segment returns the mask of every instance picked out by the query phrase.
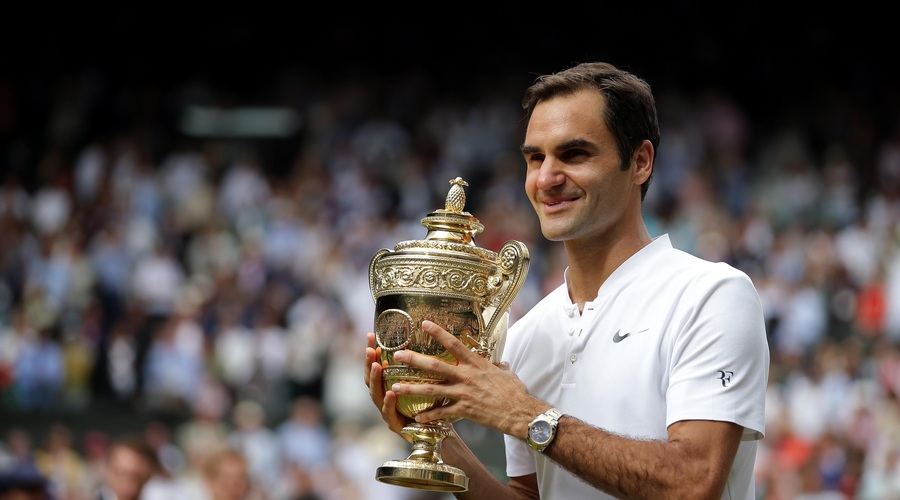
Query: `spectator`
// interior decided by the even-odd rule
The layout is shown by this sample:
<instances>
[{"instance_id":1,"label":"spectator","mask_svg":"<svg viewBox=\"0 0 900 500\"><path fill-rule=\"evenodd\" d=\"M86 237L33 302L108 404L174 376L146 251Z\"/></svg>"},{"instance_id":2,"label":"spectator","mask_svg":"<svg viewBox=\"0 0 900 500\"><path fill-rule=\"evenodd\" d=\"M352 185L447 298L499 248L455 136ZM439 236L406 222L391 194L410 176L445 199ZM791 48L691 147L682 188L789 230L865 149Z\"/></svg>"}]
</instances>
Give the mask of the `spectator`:
<instances>
[{"instance_id":1,"label":"spectator","mask_svg":"<svg viewBox=\"0 0 900 500\"><path fill-rule=\"evenodd\" d=\"M128 435L119 438L110 445L104 475L104 481L94 499L99 500L136 500L140 499L145 486L158 469L159 464L153 451L141 437Z\"/></svg>"},{"instance_id":2,"label":"spectator","mask_svg":"<svg viewBox=\"0 0 900 500\"><path fill-rule=\"evenodd\" d=\"M279 424L276 431L286 462L290 465L295 465L314 473L317 469L328 465L332 452L332 441L328 426L325 421L321 401L308 396L300 396L292 402L288 418Z\"/></svg>"},{"instance_id":3,"label":"spectator","mask_svg":"<svg viewBox=\"0 0 900 500\"><path fill-rule=\"evenodd\" d=\"M272 490L279 480L283 470L282 453L277 434L266 425L266 411L260 403L250 400L245 400L237 403L233 408L232 415L234 427L228 435L229 444L244 455L252 483L266 491ZM315 442L305 443L305 446L316 446Z\"/></svg>"},{"instance_id":4,"label":"spectator","mask_svg":"<svg viewBox=\"0 0 900 500\"><path fill-rule=\"evenodd\" d=\"M212 455L203 470L206 490L208 494L204 499L209 500L261 500L265 498L264 492L252 485L249 465L244 455L231 448L225 448Z\"/></svg>"},{"instance_id":5,"label":"spectator","mask_svg":"<svg viewBox=\"0 0 900 500\"><path fill-rule=\"evenodd\" d=\"M56 500L51 495L47 478L31 464L25 463L19 463L11 466L0 468L0 499L5 500Z\"/></svg>"},{"instance_id":6,"label":"spectator","mask_svg":"<svg viewBox=\"0 0 900 500\"><path fill-rule=\"evenodd\" d=\"M64 424L57 423L50 426L46 434L43 445L38 447L35 451L35 464L39 471L48 479L50 490L53 496L61 500L78 499L88 488L86 481L87 473L86 462L80 451L74 447L72 430Z\"/></svg>"},{"instance_id":7,"label":"spectator","mask_svg":"<svg viewBox=\"0 0 900 500\"><path fill-rule=\"evenodd\" d=\"M28 339L21 347L15 369L15 386L18 403L23 410L52 410L57 404L57 398L60 396L65 378L65 368L62 349L59 341L57 328L55 323L44 327L39 330L36 338Z\"/></svg>"}]
</instances>

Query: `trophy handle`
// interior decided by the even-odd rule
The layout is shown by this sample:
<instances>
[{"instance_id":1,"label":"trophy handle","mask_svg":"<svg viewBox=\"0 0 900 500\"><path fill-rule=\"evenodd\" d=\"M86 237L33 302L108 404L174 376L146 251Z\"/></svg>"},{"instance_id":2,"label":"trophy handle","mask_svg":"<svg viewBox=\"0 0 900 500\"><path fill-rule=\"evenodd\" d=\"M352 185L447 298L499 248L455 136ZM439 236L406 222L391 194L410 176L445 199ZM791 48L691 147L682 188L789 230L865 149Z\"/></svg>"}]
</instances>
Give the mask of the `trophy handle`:
<instances>
[{"instance_id":1,"label":"trophy handle","mask_svg":"<svg viewBox=\"0 0 900 500\"><path fill-rule=\"evenodd\" d=\"M530 262L530 254L525 244L515 240L510 240L503 244L497 255L497 263L500 273L500 279L499 289L494 300L496 307L486 327L486 331L491 337L499 322L503 318L525 281Z\"/></svg>"},{"instance_id":2,"label":"trophy handle","mask_svg":"<svg viewBox=\"0 0 900 500\"><path fill-rule=\"evenodd\" d=\"M376 264L380 259L380 258L389 253L391 253L391 249L383 248L376 252L370 262L369 269L369 280L370 292L374 301L376 300L375 295L376 291L378 288L375 281L376 279L376 274L375 272Z\"/></svg>"}]
</instances>

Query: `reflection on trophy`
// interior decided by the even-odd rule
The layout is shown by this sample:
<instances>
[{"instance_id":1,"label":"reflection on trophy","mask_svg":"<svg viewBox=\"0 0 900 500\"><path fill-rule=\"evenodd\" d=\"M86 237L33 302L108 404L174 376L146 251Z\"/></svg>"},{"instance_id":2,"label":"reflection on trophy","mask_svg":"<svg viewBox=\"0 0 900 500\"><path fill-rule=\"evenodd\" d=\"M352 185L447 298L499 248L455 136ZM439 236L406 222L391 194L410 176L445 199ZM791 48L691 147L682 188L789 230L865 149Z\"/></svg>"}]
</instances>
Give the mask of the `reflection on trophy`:
<instances>
[{"instance_id":1,"label":"reflection on trophy","mask_svg":"<svg viewBox=\"0 0 900 500\"><path fill-rule=\"evenodd\" d=\"M485 228L476 218L464 211L466 182L458 177L452 180L444 209L435 211L421 220L428 231L425 239L400 242L394 250L380 249L370 262L369 277L370 289L376 305L374 330L383 370L384 385L387 390L396 382L420 384L441 384L443 380L432 373L395 363L393 356L396 351L407 349L454 364L457 359L422 330L421 323L426 319L435 322L483 357L497 364L501 356L508 324L508 309L525 280L529 263L528 249L522 242L508 240L497 252L477 247L473 237ZM378 468L375 479L386 483L418 489L456 492L468 490L468 479L463 470L443 463L440 452L443 439L453 434L449 421L438 420L427 423L411 423L401 431L412 440L412 452L407 459L388 461ZM398 403L399 412L411 418L423 411L446 404L448 400L431 397L400 396Z\"/></svg>"}]
</instances>

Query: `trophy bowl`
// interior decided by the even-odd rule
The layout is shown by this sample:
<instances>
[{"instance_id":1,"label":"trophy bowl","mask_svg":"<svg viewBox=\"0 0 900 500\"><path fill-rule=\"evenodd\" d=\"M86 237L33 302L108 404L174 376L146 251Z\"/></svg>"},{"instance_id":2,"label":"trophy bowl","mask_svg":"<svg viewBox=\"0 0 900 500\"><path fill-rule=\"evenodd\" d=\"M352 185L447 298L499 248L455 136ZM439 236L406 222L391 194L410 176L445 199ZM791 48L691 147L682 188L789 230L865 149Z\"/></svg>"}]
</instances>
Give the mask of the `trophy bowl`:
<instances>
[{"instance_id":1,"label":"trophy bowl","mask_svg":"<svg viewBox=\"0 0 900 500\"><path fill-rule=\"evenodd\" d=\"M384 388L388 389L396 382L416 384L440 384L445 381L433 373L394 362L394 353L405 348L452 364L456 364L456 358L421 329L422 321L427 319L441 326L482 357L498 364L504 346L510 305L526 279L530 258L527 247L516 240L506 241L497 252L475 246L474 235L483 231L483 224L464 210L466 181L458 177L452 180L444 209L435 211L423 218L422 223L428 230L425 239L399 242L393 250L381 249L373 256L369 269L369 284L375 304L374 332L383 372ZM443 419L425 423L412 422L401 431L412 443L412 452L406 459L388 461L378 468L375 478L381 482L418 489L457 492L468 490L468 478L464 471L443 462L440 449L443 439L454 434L449 421ZM433 397L399 396L398 412L413 419L418 413L447 404L448 400Z\"/></svg>"}]
</instances>

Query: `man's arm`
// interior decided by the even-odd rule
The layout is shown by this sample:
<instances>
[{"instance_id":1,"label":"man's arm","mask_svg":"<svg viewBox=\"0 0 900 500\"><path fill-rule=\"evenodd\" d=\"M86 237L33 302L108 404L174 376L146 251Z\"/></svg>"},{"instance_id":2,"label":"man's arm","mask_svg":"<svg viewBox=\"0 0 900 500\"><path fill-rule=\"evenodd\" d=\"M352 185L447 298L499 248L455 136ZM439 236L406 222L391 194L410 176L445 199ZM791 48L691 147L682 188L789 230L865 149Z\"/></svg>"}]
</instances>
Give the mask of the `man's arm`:
<instances>
[{"instance_id":1,"label":"man's arm","mask_svg":"<svg viewBox=\"0 0 900 500\"><path fill-rule=\"evenodd\" d=\"M685 421L671 424L667 441L646 441L615 435L571 417L565 416L560 419L556 440L544 451L548 457L592 485L613 495L632 498L719 498L725 486L729 471L741 439L742 426L727 422L705 421ZM396 361L433 372L445 378L448 382L438 385L412 384L395 384L392 388L394 393L447 397L451 403L419 414L416 419L423 422L435 419L456 416L469 419L478 424L524 440L528 425L533 418L551 406L529 394L523 383L505 366L497 366L473 353L456 338L431 322L423 322L423 329L448 349L459 360L456 366L409 351L395 352Z\"/></svg>"},{"instance_id":2,"label":"man's arm","mask_svg":"<svg viewBox=\"0 0 900 500\"><path fill-rule=\"evenodd\" d=\"M595 487L618 497L631 498L667 498L718 499L722 495L735 454L740 443L743 428L735 423L711 421L684 421L675 423L668 427L668 441L642 441L611 434L572 417L564 416L560 420L556 438L544 453L551 459Z\"/></svg>"},{"instance_id":3,"label":"man's arm","mask_svg":"<svg viewBox=\"0 0 900 500\"><path fill-rule=\"evenodd\" d=\"M469 478L469 488L467 492L455 493L455 497L461 500L501 499L522 500L536 500L540 498L535 474L510 479L509 483L503 483L487 469L462 440L458 438L448 438L443 441L442 456L447 464L451 464L464 470Z\"/></svg>"}]
</instances>

